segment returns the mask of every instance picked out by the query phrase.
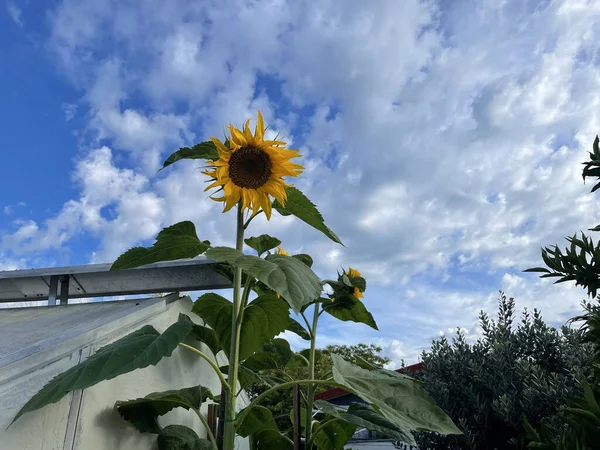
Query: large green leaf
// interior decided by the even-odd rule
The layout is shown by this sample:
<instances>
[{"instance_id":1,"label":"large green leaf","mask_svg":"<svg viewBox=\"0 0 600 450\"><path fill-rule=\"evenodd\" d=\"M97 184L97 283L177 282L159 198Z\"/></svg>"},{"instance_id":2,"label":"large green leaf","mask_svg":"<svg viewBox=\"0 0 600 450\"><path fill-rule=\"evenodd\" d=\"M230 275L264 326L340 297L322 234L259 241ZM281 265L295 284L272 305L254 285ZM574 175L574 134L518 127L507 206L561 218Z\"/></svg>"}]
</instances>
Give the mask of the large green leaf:
<instances>
[{"instance_id":1,"label":"large green leaf","mask_svg":"<svg viewBox=\"0 0 600 450\"><path fill-rule=\"evenodd\" d=\"M265 407L259 405L253 407L245 413L241 420L237 425L237 433L243 437L250 437L251 448L259 450L287 450L292 448L293 442L280 433L270 410Z\"/></svg>"},{"instance_id":2,"label":"large green leaf","mask_svg":"<svg viewBox=\"0 0 600 450\"><path fill-rule=\"evenodd\" d=\"M192 147L183 147L169 156L164 162L161 170L178 161L184 159L194 159L217 160L219 157L217 149L215 145L212 141L206 141L195 145Z\"/></svg>"},{"instance_id":3,"label":"large green leaf","mask_svg":"<svg viewBox=\"0 0 600 450\"><path fill-rule=\"evenodd\" d=\"M158 235L153 246L148 248L144 247L135 247L130 249L121 255L112 265L110 270L116 270L132 268L162 261L167 261L188 258L193 258L203 253L209 248L210 244L208 241L200 241L197 236L195 227L193 223L189 221L183 221L163 229Z\"/></svg>"},{"instance_id":4,"label":"large green leaf","mask_svg":"<svg viewBox=\"0 0 600 450\"><path fill-rule=\"evenodd\" d=\"M185 426L179 425L169 425L162 430L158 436L157 442L158 444L158 450L212 450L213 448L211 442L206 439L202 439L191 429Z\"/></svg>"},{"instance_id":5,"label":"large green leaf","mask_svg":"<svg viewBox=\"0 0 600 450\"><path fill-rule=\"evenodd\" d=\"M79 364L58 375L48 383L24 405L13 420L13 422L25 413L33 411L58 401L70 392L90 387L104 380L108 380L129 372L157 364L164 356L169 356L177 346L189 333L192 325L186 321L178 321L161 334L152 327L148 325L99 350L95 354Z\"/></svg>"},{"instance_id":6,"label":"large green leaf","mask_svg":"<svg viewBox=\"0 0 600 450\"><path fill-rule=\"evenodd\" d=\"M255 237L251 237L244 240L244 241L248 246L257 251L258 254L260 255L266 252L279 246L282 242L278 239L265 234Z\"/></svg>"},{"instance_id":7,"label":"large green leaf","mask_svg":"<svg viewBox=\"0 0 600 450\"><path fill-rule=\"evenodd\" d=\"M323 286L312 270L300 261L292 257L281 255L270 255L265 259L250 255L245 255L234 249L226 247L215 247L210 249L205 253L208 258L223 262L228 262L237 266L250 275L256 278L281 295L293 309L297 313L305 305L318 298Z\"/></svg>"},{"instance_id":8,"label":"large green leaf","mask_svg":"<svg viewBox=\"0 0 600 450\"><path fill-rule=\"evenodd\" d=\"M366 308L363 302L352 295L348 295L337 299L333 302L324 307L324 311L336 318L343 321L351 321L359 323L363 323L377 330L379 329L371 313Z\"/></svg>"},{"instance_id":9,"label":"large green leaf","mask_svg":"<svg viewBox=\"0 0 600 450\"><path fill-rule=\"evenodd\" d=\"M284 331L289 322L289 311L285 303L272 294L256 297L245 309L241 328L239 356L241 360L246 359L275 336ZM231 338L231 327L233 304L216 293L207 293L198 298L193 306L192 311L201 317L215 331L217 338L226 354L229 353Z\"/></svg>"},{"instance_id":10,"label":"large green leaf","mask_svg":"<svg viewBox=\"0 0 600 450\"><path fill-rule=\"evenodd\" d=\"M318 399L315 403L315 407L328 414L337 417L342 420L370 430L375 431L382 436L406 442L414 442L413 436L409 429L403 428L392 422L382 415L374 408L367 404L351 403L346 411L340 410L330 403Z\"/></svg>"},{"instance_id":11,"label":"large green leaf","mask_svg":"<svg viewBox=\"0 0 600 450\"><path fill-rule=\"evenodd\" d=\"M124 419L130 422L142 433L161 433L161 428L158 423L157 418L167 413L173 409L180 407L187 409L199 409L202 403L209 399L214 400L214 397L208 388L201 386L196 386L177 390L173 390L151 393L144 397L133 400L125 401L117 401L115 405L118 411Z\"/></svg>"},{"instance_id":12,"label":"large green leaf","mask_svg":"<svg viewBox=\"0 0 600 450\"><path fill-rule=\"evenodd\" d=\"M186 315L180 313L179 320L184 320L188 321L192 324L192 328L190 332L189 336L202 343L203 343L210 349L215 357L223 348L214 330L205 326L199 325L195 323Z\"/></svg>"},{"instance_id":13,"label":"large green leaf","mask_svg":"<svg viewBox=\"0 0 600 450\"><path fill-rule=\"evenodd\" d=\"M272 205L280 214L285 216L289 215L293 215L320 231L335 242L343 245L341 241L337 235L325 225L323 217L316 207L301 191L294 187L289 187L286 189L287 199L283 207L276 199Z\"/></svg>"},{"instance_id":14,"label":"large green leaf","mask_svg":"<svg viewBox=\"0 0 600 450\"><path fill-rule=\"evenodd\" d=\"M357 426L355 424L349 423L338 418L332 418L327 420L318 426L314 434L313 441L318 450L344 450L344 447L356 430Z\"/></svg>"},{"instance_id":15,"label":"large green leaf","mask_svg":"<svg viewBox=\"0 0 600 450\"><path fill-rule=\"evenodd\" d=\"M297 321L290 317L290 319L286 328L286 330L290 331L296 334L302 338L302 339L309 340L311 339L309 332L299 323Z\"/></svg>"},{"instance_id":16,"label":"large green leaf","mask_svg":"<svg viewBox=\"0 0 600 450\"><path fill-rule=\"evenodd\" d=\"M400 428L409 430L432 431L442 434L462 434L449 417L436 405L434 401L422 388L420 384L411 378L396 372L382 369L374 370L367 370L354 365L346 361L340 356L334 354L330 356L333 362L333 379L348 390L357 395L369 404L379 410L383 416Z\"/></svg>"}]
</instances>

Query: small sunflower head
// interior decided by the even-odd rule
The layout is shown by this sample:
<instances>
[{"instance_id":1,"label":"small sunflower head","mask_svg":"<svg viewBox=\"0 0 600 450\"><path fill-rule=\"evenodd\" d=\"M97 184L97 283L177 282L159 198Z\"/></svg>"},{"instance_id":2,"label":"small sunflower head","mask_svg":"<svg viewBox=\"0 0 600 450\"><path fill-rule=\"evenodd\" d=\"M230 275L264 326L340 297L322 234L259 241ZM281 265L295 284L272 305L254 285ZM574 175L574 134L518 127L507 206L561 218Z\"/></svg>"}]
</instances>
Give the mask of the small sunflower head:
<instances>
[{"instance_id":1,"label":"small sunflower head","mask_svg":"<svg viewBox=\"0 0 600 450\"><path fill-rule=\"evenodd\" d=\"M364 298L364 295L358 287L355 287L354 286L352 295L353 295L357 298Z\"/></svg>"},{"instance_id":2,"label":"small sunflower head","mask_svg":"<svg viewBox=\"0 0 600 450\"><path fill-rule=\"evenodd\" d=\"M347 271L343 270L342 274L338 276L338 281L343 288L347 295L351 295L359 299L364 298L364 293L366 289L366 281L359 271L353 268L349 267Z\"/></svg>"},{"instance_id":3,"label":"small sunflower head","mask_svg":"<svg viewBox=\"0 0 600 450\"><path fill-rule=\"evenodd\" d=\"M361 273L357 270L350 267L346 273L350 279L354 278L361 277Z\"/></svg>"}]
</instances>

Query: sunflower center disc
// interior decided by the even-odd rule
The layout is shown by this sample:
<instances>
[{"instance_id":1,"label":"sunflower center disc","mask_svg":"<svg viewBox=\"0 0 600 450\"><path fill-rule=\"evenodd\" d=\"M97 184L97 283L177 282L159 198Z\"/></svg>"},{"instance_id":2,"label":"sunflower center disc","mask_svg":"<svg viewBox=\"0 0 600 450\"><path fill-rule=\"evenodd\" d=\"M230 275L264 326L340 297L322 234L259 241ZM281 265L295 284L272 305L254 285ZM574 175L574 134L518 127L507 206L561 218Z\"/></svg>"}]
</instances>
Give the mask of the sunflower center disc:
<instances>
[{"instance_id":1,"label":"sunflower center disc","mask_svg":"<svg viewBox=\"0 0 600 450\"><path fill-rule=\"evenodd\" d=\"M229 162L229 175L232 181L238 186L244 188L256 189L264 185L268 181L271 174L272 164L271 160L268 154L262 150L254 147L242 147L231 154Z\"/></svg>"}]
</instances>

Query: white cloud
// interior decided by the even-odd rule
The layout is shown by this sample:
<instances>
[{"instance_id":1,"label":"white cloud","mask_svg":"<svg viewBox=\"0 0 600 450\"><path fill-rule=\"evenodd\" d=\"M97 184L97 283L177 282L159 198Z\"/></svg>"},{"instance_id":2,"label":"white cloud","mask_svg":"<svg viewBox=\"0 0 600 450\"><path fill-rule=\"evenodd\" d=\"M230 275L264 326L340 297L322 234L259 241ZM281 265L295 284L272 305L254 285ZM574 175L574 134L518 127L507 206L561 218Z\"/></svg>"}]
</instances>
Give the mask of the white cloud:
<instances>
[{"instance_id":1,"label":"white cloud","mask_svg":"<svg viewBox=\"0 0 600 450\"><path fill-rule=\"evenodd\" d=\"M18 6L11 2L7 2L6 5L6 9L8 14L12 20L17 26L22 27L24 26L24 23L22 19L22 11Z\"/></svg>"},{"instance_id":2,"label":"white cloud","mask_svg":"<svg viewBox=\"0 0 600 450\"><path fill-rule=\"evenodd\" d=\"M90 233L101 239L97 259L111 258L139 239L150 239L162 226L190 218L197 224L199 235L216 243L231 243L231 216L217 214L222 207L206 199L200 161L181 163L155 176L154 171L172 148L222 134L227 123L240 123L260 108L268 122L303 150L306 173L294 183L314 201L347 246L340 247L290 217L268 223L261 217L254 222L251 234L266 232L282 237L285 247L314 254L318 273L328 277L343 264L359 268L369 279L367 302L381 328L379 335L355 324L324 321L321 344L378 338L397 343L386 347L393 357L415 358L441 330L464 328L474 337L480 308L494 314L499 287L516 297L518 306L540 306L546 318L556 324L576 310L584 292L569 285L552 286L520 271L541 263L539 247L564 242L562 237L597 224L600 216L600 203L579 180L582 162L600 125L600 73L596 56L600 48L600 5L593 1L555 1L536 5L521 1L489 2L380 1L376 3L348 1L342 9L334 0L194 3L181 0L168 5L152 0L134 5L124 2L64 0L52 13L51 48L68 80L85 93L77 113L87 110L92 151L76 165L75 177L82 194L44 223L23 221L12 235L3 236L3 248L18 253L65 246L77 233ZM284 96L258 88L265 75Z\"/></svg>"}]
</instances>

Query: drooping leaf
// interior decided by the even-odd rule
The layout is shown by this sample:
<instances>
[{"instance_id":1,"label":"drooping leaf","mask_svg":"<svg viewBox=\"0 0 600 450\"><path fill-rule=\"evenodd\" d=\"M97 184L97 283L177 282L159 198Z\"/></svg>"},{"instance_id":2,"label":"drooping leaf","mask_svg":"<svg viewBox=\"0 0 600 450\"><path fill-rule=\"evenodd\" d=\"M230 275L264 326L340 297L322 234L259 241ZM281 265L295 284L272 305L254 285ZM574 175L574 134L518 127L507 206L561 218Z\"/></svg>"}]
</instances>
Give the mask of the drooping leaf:
<instances>
[{"instance_id":1,"label":"drooping leaf","mask_svg":"<svg viewBox=\"0 0 600 450\"><path fill-rule=\"evenodd\" d=\"M370 430L375 431L382 436L389 438L398 440L409 443L413 442L414 438L409 429L399 426L386 418L370 405L358 403L351 403L346 411L337 409L333 404L325 401L317 400L315 406L324 412L345 421Z\"/></svg>"},{"instance_id":2,"label":"drooping leaf","mask_svg":"<svg viewBox=\"0 0 600 450\"><path fill-rule=\"evenodd\" d=\"M289 311L285 303L272 294L258 297L245 307L240 336L240 360L244 360L251 355L263 345L271 340L285 329L289 321ZM193 306L192 311L201 317L215 331L218 341L228 356L231 342L231 327L233 304L229 301L215 293L207 293L198 298Z\"/></svg>"},{"instance_id":3,"label":"drooping leaf","mask_svg":"<svg viewBox=\"0 0 600 450\"><path fill-rule=\"evenodd\" d=\"M250 437L251 447L258 450L287 450L292 448L292 441L280 433L270 410L262 406L258 405L245 412L237 426L237 433L243 437Z\"/></svg>"},{"instance_id":4,"label":"drooping leaf","mask_svg":"<svg viewBox=\"0 0 600 450\"><path fill-rule=\"evenodd\" d=\"M255 237L251 237L244 240L245 243L251 248L257 251L258 254L260 255L266 252L279 246L282 242L278 239L265 234Z\"/></svg>"},{"instance_id":5,"label":"drooping leaf","mask_svg":"<svg viewBox=\"0 0 600 450\"><path fill-rule=\"evenodd\" d=\"M183 147L170 155L164 162L161 170L178 161L184 159L194 159L217 160L219 157L217 149L215 145L211 140L194 145L193 147Z\"/></svg>"},{"instance_id":6,"label":"drooping leaf","mask_svg":"<svg viewBox=\"0 0 600 450\"><path fill-rule=\"evenodd\" d=\"M363 302L352 295L347 295L337 299L332 303L323 308L325 312L342 321L351 321L359 323L363 323L377 330L379 329L371 313L366 308Z\"/></svg>"},{"instance_id":7,"label":"drooping leaf","mask_svg":"<svg viewBox=\"0 0 600 450\"><path fill-rule=\"evenodd\" d=\"M323 217L316 207L301 191L294 187L289 187L286 189L287 199L283 207L276 199L272 205L280 214L285 216L289 215L293 215L320 231L335 242L343 245L338 236L330 229L325 225Z\"/></svg>"},{"instance_id":8,"label":"drooping leaf","mask_svg":"<svg viewBox=\"0 0 600 450\"><path fill-rule=\"evenodd\" d=\"M370 405L378 409L384 417L400 428L409 430L432 431L442 434L462 434L449 417L437 406L432 398L422 389L421 384L411 378L396 372L382 369L374 370L363 369L346 361L340 356L333 354L331 356L333 364L333 379L349 391L357 395Z\"/></svg>"},{"instance_id":9,"label":"drooping leaf","mask_svg":"<svg viewBox=\"0 0 600 450\"><path fill-rule=\"evenodd\" d=\"M274 429L266 429L252 435L251 438L251 450L291 450L293 447L293 442L278 430Z\"/></svg>"},{"instance_id":10,"label":"drooping leaf","mask_svg":"<svg viewBox=\"0 0 600 450\"><path fill-rule=\"evenodd\" d=\"M356 430L357 426L337 418L334 418L327 420L318 426L314 434L314 443L318 450L344 450L344 446L352 436Z\"/></svg>"},{"instance_id":11,"label":"drooping leaf","mask_svg":"<svg viewBox=\"0 0 600 450\"><path fill-rule=\"evenodd\" d=\"M210 244L208 241L200 241L197 236L195 227L193 223L189 221L183 221L163 229L158 235L153 246L148 248L144 247L134 247L122 254L113 264L110 270L115 270L128 269L162 261L168 261L187 258L193 258L203 253L209 248Z\"/></svg>"},{"instance_id":12,"label":"drooping leaf","mask_svg":"<svg viewBox=\"0 0 600 450\"><path fill-rule=\"evenodd\" d=\"M122 417L136 427L141 433L161 433L161 428L158 423L157 418L176 408L181 407L187 409L199 409L202 403L209 399L215 400L209 389L202 386L196 386L177 390L173 390L151 393L144 397L133 400L123 401L117 401L115 405L118 411Z\"/></svg>"},{"instance_id":13,"label":"drooping leaf","mask_svg":"<svg viewBox=\"0 0 600 450\"><path fill-rule=\"evenodd\" d=\"M281 255L271 255L264 259L250 255L245 255L235 249L224 247L215 247L210 249L205 253L208 258L223 262L228 262L237 266L250 275L256 278L281 295L293 309L297 313L305 305L318 298L322 288L320 280L309 267L292 257Z\"/></svg>"},{"instance_id":14,"label":"drooping leaf","mask_svg":"<svg viewBox=\"0 0 600 450\"><path fill-rule=\"evenodd\" d=\"M202 343L206 345L210 349L215 357L223 348L214 330L205 326L199 325L193 322L190 317L184 314L180 313L179 316L179 320L183 320L188 321L192 324L192 328L189 334L189 336Z\"/></svg>"},{"instance_id":15,"label":"drooping leaf","mask_svg":"<svg viewBox=\"0 0 600 450\"><path fill-rule=\"evenodd\" d=\"M306 254L294 254L296 255L292 255L292 257L297 259L310 268L313 264L313 259L310 255Z\"/></svg>"},{"instance_id":16,"label":"drooping leaf","mask_svg":"<svg viewBox=\"0 0 600 450\"><path fill-rule=\"evenodd\" d=\"M288 324L286 328L286 330L290 331L296 334L302 338L302 339L309 340L311 339L310 335L306 329L299 323L297 321L290 317L289 323Z\"/></svg>"},{"instance_id":17,"label":"drooping leaf","mask_svg":"<svg viewBox=\"0 0 600 450\"><path fill-rule=\"evenodd\" d=\"M191 429L185 426L179 425L169 425L162 430L157 439L158 445L158 450L212 450L213 448L211 442L206 439L202 439Z\"/></svg>"},{"instance_id":18,"label":"drooping leaf","mask_svg":"<svg viewBox=\"0 0 600 450\"><path fill-rule=\"evenodd\" d=\"M87 388L105 380L109 380L123 374L157 364L164 356L169 356L177 346L189 333L192 325L186 321L178 321L161 334L152 327L148 325L99 350L86 360L57 376L48 383L23 406L16 416L13 422L25 413L33 411L58 401L70 392Z\"/></svg>"}]
</instances>

